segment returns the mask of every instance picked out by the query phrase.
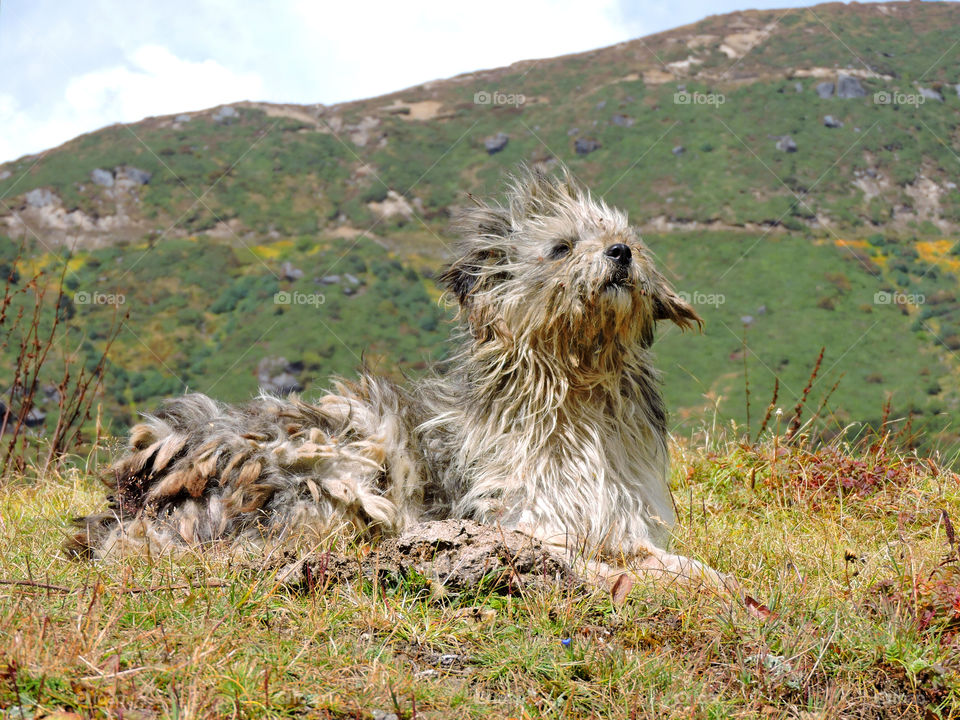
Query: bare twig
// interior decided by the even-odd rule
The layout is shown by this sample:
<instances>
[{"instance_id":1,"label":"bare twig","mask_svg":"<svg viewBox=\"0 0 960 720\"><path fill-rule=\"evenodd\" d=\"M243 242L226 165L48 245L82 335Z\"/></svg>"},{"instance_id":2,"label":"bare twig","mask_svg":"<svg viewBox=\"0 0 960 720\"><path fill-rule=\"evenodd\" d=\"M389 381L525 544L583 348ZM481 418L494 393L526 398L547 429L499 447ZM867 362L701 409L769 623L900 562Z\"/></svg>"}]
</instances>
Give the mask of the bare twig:
<instances>
[{"instance_id":1,"label":"bare twig","mask_svg":"<svg viewBox=\"0 0 960 720\"><path fill-rule=\"evenodd\" d=\"M121 594L136 594L167 591L196 589L201 587L210 588L224 587L230 584L222 580L215 579L204 582L192 584L191 583L151 586L142 586L118 588L113 591ZM0 585L40 589L58 592L71 593L80 591L84 588L63 586L26 580L0 579Z\"/></svg>"}]
</instances>

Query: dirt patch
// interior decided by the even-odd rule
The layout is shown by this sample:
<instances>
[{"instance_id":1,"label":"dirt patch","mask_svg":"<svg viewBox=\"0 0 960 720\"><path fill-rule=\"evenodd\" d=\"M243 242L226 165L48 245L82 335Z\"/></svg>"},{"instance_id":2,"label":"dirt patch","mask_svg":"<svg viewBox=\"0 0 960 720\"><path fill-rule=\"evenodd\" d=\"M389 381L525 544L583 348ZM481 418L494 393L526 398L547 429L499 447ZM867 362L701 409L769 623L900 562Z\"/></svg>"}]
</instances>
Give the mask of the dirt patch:
<instances>
[{"instance_id":1,"label":"dirt patch","mask_svg":"<svg viewBox=\"0 0 960 720\"><path fill-rule=\"evenodd\" d=\"M363 558L355 558L328 552L306 558L290 576L290 582L308 587L315 587L329 583L350 582L362 578L385 583L396 582L415 574L424 577L438 591L460 591L482 587L485 591L508 592L515 589L554 586L558 583L580 583L579 579L567 563L549 552L536 540L519 532L481 525L469 520L443 520L426 522L413 526L399 536L387 539Z\"/></svg>"},{"instance_id":2,"label":"dirt patch","mask_svg":"<svg viewBox=\"0 0 960 720\"><path fill-rule=\"evenodd\" d=\"M441 115L442 102L434 100L426 100L415 102L406 103L396 99L391 105L382 108L387 114L396 115L404 119L421 121L434 119Z\"/></svg>"}]
</instances>

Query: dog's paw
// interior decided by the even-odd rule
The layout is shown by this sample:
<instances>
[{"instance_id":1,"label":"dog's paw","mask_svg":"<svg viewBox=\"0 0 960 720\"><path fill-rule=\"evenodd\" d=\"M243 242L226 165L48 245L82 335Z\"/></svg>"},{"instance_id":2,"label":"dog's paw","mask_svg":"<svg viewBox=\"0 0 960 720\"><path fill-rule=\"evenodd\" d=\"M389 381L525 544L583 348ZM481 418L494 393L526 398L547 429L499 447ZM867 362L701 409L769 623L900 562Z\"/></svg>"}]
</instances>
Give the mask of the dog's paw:
<instances>
[{"instance_id":1,"label":"dog's paw","mask_svg":"<svg viewBox=\"0 0 960 720\"><path fill-rule=\"evenodd\" d=\"M684 556L659 551L650 554L636 565L636 569L640 574L652 575L667 581L675 581L705 586L718 590L724 590L735 595L740 594L739 584L732 576L724 574L701 562Z\"/></svg>"}]
</instances>

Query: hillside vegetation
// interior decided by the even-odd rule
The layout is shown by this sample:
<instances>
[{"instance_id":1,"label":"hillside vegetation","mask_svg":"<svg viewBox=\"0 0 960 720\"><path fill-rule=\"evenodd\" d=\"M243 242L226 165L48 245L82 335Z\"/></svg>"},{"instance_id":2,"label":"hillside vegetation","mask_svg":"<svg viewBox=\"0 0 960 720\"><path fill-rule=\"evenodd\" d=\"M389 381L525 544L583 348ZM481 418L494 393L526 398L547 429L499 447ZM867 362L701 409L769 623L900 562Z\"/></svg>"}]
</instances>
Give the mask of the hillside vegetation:
<instances>
[{"instance_id":1,"label":"hillside vegetation","mask_svg":"<svg viewBox=\"0 0 960 720\"><path fill-rule=\"evenodd\" d=\"M72 305L67 319L87 356L102 351L110 298L122 297L126 321L109 357L104 416L115 428L163 396L186 388L206 390L228 401L246 398L273 373L312 393L321 392L330 373L352 373L362 355L389 374L413 373L443 353L444 319L431 278L450 256L450 219L469 194L495 195L517 163L565 164L595 192L631 213L677 288L691 297L707 322L704 338L666 334L657 349L677 430L687 432L706 414L746 424L748 387L754 418L763 411L779 378L779 404L795 404L821 347L826 351L814 394L828 399L823 416L827 432L843 432L849 422L876 423L889 396L897 418L911 419L927 448L954 448L957 438L948 421L958 402L960 323L957 282L960 193L956 181L960 71L951 50L960 10L951 3L887 3L736 13L581 55L525 62L419 86L384 97L329 107L245 103L102 129L45 153L0 165L0 249L7 264L21 242L29 267L56 270L66 258ZM306 304L276 305L277 292L302 292Z\"/></svg>"}]
</instances>

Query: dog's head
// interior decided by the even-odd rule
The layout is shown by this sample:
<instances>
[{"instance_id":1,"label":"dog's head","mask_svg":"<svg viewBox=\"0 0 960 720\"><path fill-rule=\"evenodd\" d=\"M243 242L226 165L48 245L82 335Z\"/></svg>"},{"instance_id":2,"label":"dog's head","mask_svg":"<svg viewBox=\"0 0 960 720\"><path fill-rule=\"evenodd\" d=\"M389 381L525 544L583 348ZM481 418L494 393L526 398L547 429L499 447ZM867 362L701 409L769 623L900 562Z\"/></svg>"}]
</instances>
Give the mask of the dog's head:
<instances>
[{"instance_id":1,"label":"dog's head","mask_svg":"<svg viewBox=\"0 0 960 720\"><path fill-rule=\"evenodd\" d=\"M683 329L703 325L700 317L670 286L654 264L650 252L635 229L630 227L625 214L592 198L565 169L558 177L526 169L512 183L506 205L480 203L464 212L459 221L461 255L441 278L455 297L475 339L479 340L521 341L571 355L595 354L610 346L637 343L651 345L657 320L671 320Z\"/></svg>"}]
</instances>

